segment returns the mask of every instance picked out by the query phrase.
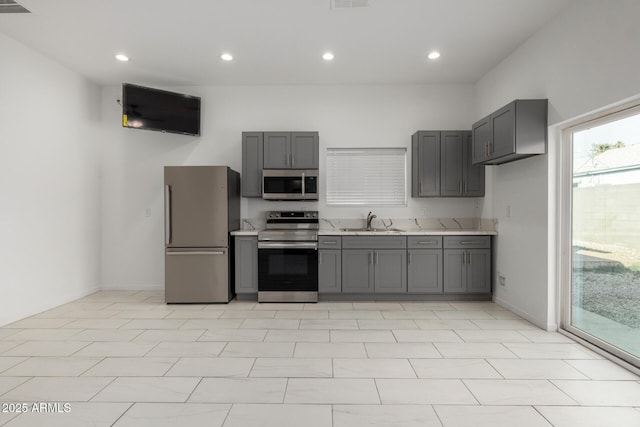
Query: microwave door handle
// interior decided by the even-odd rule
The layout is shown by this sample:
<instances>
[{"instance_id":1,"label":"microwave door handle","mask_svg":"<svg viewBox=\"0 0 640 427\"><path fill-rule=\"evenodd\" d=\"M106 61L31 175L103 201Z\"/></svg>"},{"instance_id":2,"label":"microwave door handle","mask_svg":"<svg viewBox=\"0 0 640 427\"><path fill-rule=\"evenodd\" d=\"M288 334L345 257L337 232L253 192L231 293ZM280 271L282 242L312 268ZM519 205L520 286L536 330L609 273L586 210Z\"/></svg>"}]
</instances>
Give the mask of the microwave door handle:
<instances>
[{"instance_id":1,"label":"microwave door handle","mask_svg":"<svg viewBox=\"0 0 640 427\"><path fill-rule=\"evenodd\" d=\"M304 199L305 193L305 173L303 172L301 176L302 183L301 187L302 191L302 196Z\"/></svg>"}]
</instances>

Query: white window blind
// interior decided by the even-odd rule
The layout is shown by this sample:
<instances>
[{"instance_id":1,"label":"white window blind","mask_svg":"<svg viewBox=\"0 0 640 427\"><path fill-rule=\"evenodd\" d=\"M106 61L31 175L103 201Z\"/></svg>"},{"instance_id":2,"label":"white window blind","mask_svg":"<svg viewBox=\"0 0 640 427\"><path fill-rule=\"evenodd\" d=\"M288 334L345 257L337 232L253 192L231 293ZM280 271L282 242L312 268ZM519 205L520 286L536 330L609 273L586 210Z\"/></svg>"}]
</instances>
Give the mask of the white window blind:
<instances>
[{"instance_id":1,"label":"white window blind","mask_svg":"<svg viewBox=\"0 0 640 427\"><path fill-rule=\"evenodd\" d=\"M370 148L356 149L328 148L327 153L327 205L406 205L406 148Z\"/></svg>"}]
</instances>

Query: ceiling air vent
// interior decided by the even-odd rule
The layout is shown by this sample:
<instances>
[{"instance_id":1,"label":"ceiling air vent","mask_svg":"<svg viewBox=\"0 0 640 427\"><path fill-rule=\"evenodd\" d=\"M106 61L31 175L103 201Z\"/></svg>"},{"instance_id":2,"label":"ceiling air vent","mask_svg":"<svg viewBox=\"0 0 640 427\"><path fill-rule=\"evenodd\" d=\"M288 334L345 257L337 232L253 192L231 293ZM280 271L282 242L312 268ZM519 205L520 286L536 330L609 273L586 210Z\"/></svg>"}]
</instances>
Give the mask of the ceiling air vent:
<instances>
[{"instance_id":1,"label":"ceiling air vent","mask_svg":"<svg viewBox=\"0 0 640 427\"><path fill-rule=\"evenodd\" d=\"M29 13L31 12L19 4L15 1L11 0L0 0L0 14L5 13Z\"/></svg>"},{"instance_id":2,"label":"ceiling air vent","mask_svg":"<svg viewBox=\"0 0 640 427\"><path fill-rule=\"evenodd\" d=\"M331 9L357 8L365 7L369 7L369 0L330 0L330 5Z\"/></svg>"}]
</instances>

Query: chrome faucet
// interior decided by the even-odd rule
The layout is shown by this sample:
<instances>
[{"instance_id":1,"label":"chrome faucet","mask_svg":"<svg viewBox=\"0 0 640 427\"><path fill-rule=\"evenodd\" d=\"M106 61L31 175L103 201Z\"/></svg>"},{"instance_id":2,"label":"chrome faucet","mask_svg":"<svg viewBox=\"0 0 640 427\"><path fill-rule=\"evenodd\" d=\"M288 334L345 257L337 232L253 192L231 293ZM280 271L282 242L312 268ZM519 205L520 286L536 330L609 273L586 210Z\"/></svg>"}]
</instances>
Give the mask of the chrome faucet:
<instances>
[{"instance_id":1,"label":"chrome faucet","mask_svg":"<svg viewBox=\"0 0 640 427\"><path fill-rule=\"evenodd\" d=\"M372 229L371 223L373 219L377 217L376 215L372 215L372 212L370 211L367 216L366 230L371 231Z\"/></svg>"}]
</instances>

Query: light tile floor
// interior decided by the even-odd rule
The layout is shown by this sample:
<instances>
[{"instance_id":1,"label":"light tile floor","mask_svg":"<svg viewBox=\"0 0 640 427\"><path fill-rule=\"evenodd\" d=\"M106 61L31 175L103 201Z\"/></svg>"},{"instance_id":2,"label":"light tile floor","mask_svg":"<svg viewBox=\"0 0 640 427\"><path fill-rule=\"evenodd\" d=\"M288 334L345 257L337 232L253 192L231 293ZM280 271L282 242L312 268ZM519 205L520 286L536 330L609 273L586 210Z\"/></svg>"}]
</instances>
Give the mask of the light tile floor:
<instances>
[{"instance_id":1,"label":"light tile floor","mask_svg":"<svg viewBox=\"0 0 640 427\"><path fill-rule=\"evenodd\" d=\"M640 427L640 378L560 334L543 331L491 302L435 302L268 304L235 301L227 305L165 305L162 292L104 291L0 328L0 426L218 426L231 427L268 426L343 427L380 426L407 427L593 426Z\"/></svg>"}]
</instances>

